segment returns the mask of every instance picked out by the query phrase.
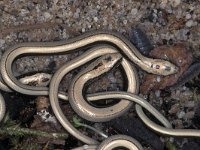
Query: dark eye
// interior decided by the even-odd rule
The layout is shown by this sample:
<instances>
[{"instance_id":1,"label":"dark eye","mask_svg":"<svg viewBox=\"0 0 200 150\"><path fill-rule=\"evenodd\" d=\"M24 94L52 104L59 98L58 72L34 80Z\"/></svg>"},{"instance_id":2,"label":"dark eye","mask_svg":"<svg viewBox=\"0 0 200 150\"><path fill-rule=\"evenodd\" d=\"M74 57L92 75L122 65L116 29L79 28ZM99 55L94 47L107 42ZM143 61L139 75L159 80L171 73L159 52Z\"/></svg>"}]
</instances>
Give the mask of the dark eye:
<instances>
[{"instance_id":1,"label":"dark eye","mask_svg":"<svg viewBox=\"0 0 200 150\"><path fill-rule=\"evenodd\" d=\"M158 65L156 65L156 69L159 69L161 67Z\"/></svg>"}]
</instances>

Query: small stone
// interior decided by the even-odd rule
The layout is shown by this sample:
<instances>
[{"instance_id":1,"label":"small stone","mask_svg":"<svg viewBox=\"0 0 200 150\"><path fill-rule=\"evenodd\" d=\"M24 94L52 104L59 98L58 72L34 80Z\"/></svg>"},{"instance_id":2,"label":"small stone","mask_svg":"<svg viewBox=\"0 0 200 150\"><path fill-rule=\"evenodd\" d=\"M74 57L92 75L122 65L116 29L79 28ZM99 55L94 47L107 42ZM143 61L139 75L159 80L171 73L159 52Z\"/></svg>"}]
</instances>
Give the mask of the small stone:
<instances>
[{"instance_id":1,"label":"small stone","mask_svg":"<svg viewBox=\"0 0 200 150\"><path fill-rule=\"evenodd\" d=\"M80 13L81 11L78 7L76 10L77 13Z\"/></svg>"},{"instance_id":2,"label":"small stone","mask_svg":"<svg viewBox=\"0 0 200 150\"><path fill-rule=\"evenodd\" d=\"M64 39L67 39L67 36L66 29L64 29L62 35Z\"/></svg>"},{"instance_id":3,"label":"small stone","mask_svg":"<svg viewBox=\"0 0 200 150\"><path fill-rule=\"evenodd\" d=\"M58 0L53 0L53 3L56 4L58 3Z\"/></svg>"},{"instance_id":4,"label":"small stone","mask_svg":"<svg viewBox=\"0 0 200 150\"><path fill-rule=\"evenodd\" d=\"M89 30L92 26L90 23L88 26Z\"/></svg>"},{"instance_id":5,"label":"small stone","mask_svg":"<svg viewBox=\"0 0 200 150\"><path fill-rule=\"evenodd\" d=\"M156 79L157 82L160 82L161 81L161 77L159 76L157 76Z\"/></svg>"},{"instance_id":6,"label":"small stone","mask_svg":"<svg viewBox=\"0 0 200 150\"><path fill-rule=\"evenodd\" d=\"M192 119L194 116L194 111L190 111L186 113L184 117L184 119Z\"/></svg>"},{"instance_id":7,"label":"small stone","mask_svg":"<svg viewBox=\"0 0 200 150\"><path fill-rule=\"evenodd\" d=\"M126 25L127 24L127 20L124 20L123 23L124 24Z\"/></svg>"},{"instance_id":8,"label":"small stone","mask_svg":"<svg viewBox=\"0 0 200 150\"><path fill-rule=\"evenodd\" d=\"M193 20L190 20L186 22L186 26L188 27L192 27L193 25Z\"/></svg>"},{"instance_id":9,"label":"small stone","mask_svg":"<svg viewBox=\"0 0 200 150\"><path fill-rule=\"evenodd\" d=\"M98 20L98 19L99 18L95 17L93 18L96 23Z\"/></svg>"},{"instance_id":10,"label":"small stone","mask_svg":"<svg viewBox=\"0 0 200 150\"><path fill-rule=\"evenodd\" d=\"M36 108L38 112L44 109L47 109L49 106L49 101L47 97L43 96L38 96L36 99Z\"/></svg>"},{"instance_id":11,"label":"small stone","mask_svg":"<svg viewBox=\"0 0 200 150\"><path fill-rule=\"evenodd\" d=\"M175 114L180 110L180 106L177 102L177 104L172 105L171 109L168 111L170 115L171 114Z\"/></svg>"},{"instance_id":12,"label":"small stone","mask_svg":"<svg viewBox=\"0 0 200 150\"><path fill-rule=\"evenodd\" d=\"M153 10L155 17L158 11L157 9L153 9Z\"/></svg>"},{"instance_id":13,"label":"small stone","mask_svg":"<svg viewBox=\"0 0 200 150\"><path fill-rule=\"evenodd\" d=\"M192 18L194 21L197 17L197 15L195 14L194 15L193 13Z\"/></svg>"},{"instance_id":14,"label":"small stone","mask_svg":"<svg viewBox=\"0 0 200 150\"><path fill-rule=\"evenodd\" d=\"M173 7L177 7L181 2L181 0L171 0L171 3Z\"/></svg>"},{"instance_id":15,"label":"small stone","mask_svg":"<svg viewBox=\"0 0 200 150\"><path fill-rule=\"evenodd\" d=\"M187 101L192 99L193 97L193 92L189 90L183 92L181 92L179 97L181 98L181 101Z\"/></svg>"},{"instance_id":16,"label":"small stone","mask_svg":"<svg viewBox=\"0 0 200 150\"><path fill-rule=\"evenodd\" d=\"M184 117L185 116L185 112L184 111L180 111L177 115L178 118L180 119Z\"/></svg>"},{"instance_id":17,"label":"small stone","mask_svg":"<svg viewBox=\"0 0 200 150\"><path fill-rule=\"evenodd\" d=\"M132 15L136 15L138 11L136 8L133 8L131 11L131 13Z\"/></svg>"},{"instance_id":18,"label":"small stone","mask_svg":"<svg viewBox=\"0 0 200 150\"><path fill-rule=\"evenodd\" d=\"M160 92L160 90L156 90L155 93L156 97L160 97L161 90Z\"/></svg>"},{"instance_id":19,"label":"small stone","mask_svg":"<svg viewBox=\"0 0 200 150\"><path fill-rule=\"evenodd\" d=\"M85 28L82 28L82 32L85 32Z\"/></svg>"},{"instance_id":20,"label":"small stone","mask_svg":"<svg viewBox=\"0 0 200 150\"><path fill-rule=\"evenodd\" d=\"M25 16L29 13L29 11L25 9L21 9L20 15L24 17Z\"/></svg>"},{"instance_id":21,"label":"small stone","mask_svg":"<svg viewBox=\"0 0 200 150\"><path fill-rule=\"evenodd\" d=\"M174 121L175 128L182 129L180 128L184 128L183 125L183 124L182 120L178 119Z\"/></svg>"},{"instance_id":22,"label":"small stone","mask_svg":"<svg viewBox=\"0 0 200 150\"><path fill-rule=\"evenodd\" d=\"M106 19L103 21L103 26L107 26L108 23Z\"/></svg>"},{"instance_id":23,"label":"small stone","mask_svg":"<svg viewBox=\"0 0 200 150\"><path fill-rule=\"evenodd\" d=\"M51 17L51 14L47 12L45 12L44 15L45 18L48 19Z\"/></svg>"},{"instance_id":24,"label":"small stone","mask_svg":"<svg viewBox=\"0 0 200 150\"><path fill-rule=\"evenodd\" d=\"M198 22L196 20L194 23L193 21L193 26L197 26L198 24Z\"/></svg>"},{"instance_id":25,"label":"small stone","mask_svg":"<svg viewBox=\"0 0 200 150\"><path fill-rule=\"evenodd\" d=\"M5 45L5 40L1 39L0 40L0 47L3 47L4 43Z\"/></svg>"},{"instance_id":26,"label":"small stone","mask_svg":"<svg viewBox=\"0 0 200 150\"><path fill-rule=\"evenodd\" d=\"M98 9L102 8L98 5L95 7Z\"/></svg>"},{"instance_id":27,"label":"small stone","mask_svg":"<svg viewBox=\"0 0 200 150\"><path fill-rule=\"evenodd\" d=\"M191 14L187 13L189 14L186 14L186 18L187 20L191 18Z\"/></svg>"},{"instance_id":28,"label":"small stone","mask_svg":"<svg viewBox=\"0 0 200 150\"><path fill-rule=\"evenodd\" d=\"M79 18L79 13L74 13L74 18Z\"/></svg>"},{"instance_id":29,"label":"small stone","mask_svg":"<svg viewBox=\"0 0 200 150\"><path fill-rule=\"evenodd\" d=\"M162 0L160 4L160 6L163 10L165 8L168 2L168 0Z\"/></svg>"},{"instance_id":30,"label":"small stone","mask_svg":"<svg viewBox=\"0 0 200 150\"><path fill-rule=\"evenodd\" d=\"M74 14L74 18L79 18L80 16L80 10L81 9L77 8L75 13Z\"/></svg>"},{"instance_id":31,"label":"small stone","mask_svg":"<svg viewBox=\"0 0 200 150\"><path fill-rule=\"evenodd\" d=\"M195 102L193 101L189 101L185 102L185 105L184 106L188 108L194 108L195 104Z\"/></svg>"}]
</instances>

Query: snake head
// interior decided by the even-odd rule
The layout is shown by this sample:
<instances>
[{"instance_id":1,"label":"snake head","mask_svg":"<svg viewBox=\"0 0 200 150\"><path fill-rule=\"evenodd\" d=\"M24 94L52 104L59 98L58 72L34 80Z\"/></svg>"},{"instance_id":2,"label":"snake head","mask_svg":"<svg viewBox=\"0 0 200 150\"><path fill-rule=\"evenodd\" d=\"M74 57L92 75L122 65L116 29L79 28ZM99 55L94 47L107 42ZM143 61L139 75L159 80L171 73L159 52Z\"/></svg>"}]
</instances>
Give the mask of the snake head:
<instances>
[{"instance_id":1,"label":"snake head","mask_svg":"<svg viewBox=\"0 0 200 150\"><path fill-rule=\"evenodd\" d=\"M90 69L91 70L90 73L96 75L94 76L98 76L102 74L107 72L112 69L112 68L120 63L122 59L122 56L118 53L114 53L112 54L107 54L102 56L95 61L91 64Z\"/></svg>"},{"instance_id":2,"label":"snake head","mask_svg":"<svg viewBox=\"0 0 200 150\"><path fill-rule=\"evenodd\" d=\"M151 66L152 70L152 73L155 74L167 76L168 75L174 74L178 72L178 67L168 61L163 60L159 59L155 59L154 62L152 62L150 66Z\"/></svg>"}]
</instances>

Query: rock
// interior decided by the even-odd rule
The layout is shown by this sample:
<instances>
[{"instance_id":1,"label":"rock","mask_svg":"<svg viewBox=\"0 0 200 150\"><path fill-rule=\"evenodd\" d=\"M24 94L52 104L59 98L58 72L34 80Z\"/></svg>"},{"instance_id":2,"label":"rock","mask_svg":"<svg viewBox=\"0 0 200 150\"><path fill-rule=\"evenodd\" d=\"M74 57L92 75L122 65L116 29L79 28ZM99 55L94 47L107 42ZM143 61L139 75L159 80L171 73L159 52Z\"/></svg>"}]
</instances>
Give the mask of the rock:
<instances>
[{"instance_id":1,"label":"rock","mask_svg":"<svg viewBox=\"0 0 200 150\"><path fill-rule=\"evenodd\" d=\"M131 11L131 13L132 15L136 15L138 11L136 8L133 8Z\"/></svg>"},{"instance_id":2,"label":"rock","mask_svg":"<svg viewBox=\"0 0 200 150\"><path fill-rule=\"evenodd\" d=\"M98 17L95 17L93 18L96 23L98 21Z\"/></svg>"},{"instance_id":3,"label":"rock","mask_svg":"<svg viewBox=\"0 0 200 150\"><path fill-rule=\"evenodd\" d=\"M192 21L194 20L190 20L186 22L186 26L188 27L192 27L194 22Z\"/></svg>"},{"instance_id":4,"label":"rock","mask_svg":"<svg viewBox=\"0 0 200 150\"><path fill-rule=\"evenodd\" d=\"M176 128L180 129L184 128L183 125L183 121L181 119L177 119L173 121L173 123L175 127Z\"/></svg>"},{"instance_id":5,"label":"rock","mask_svg":"<svg viewBox=\"0 0 200 150\"><path fill-rule=\"evenodd\" d=\"M180 106L179 103L177 103L173 105L172 106L168 112L170 113L168 114L175 114L180 110Z\"/></svg>"},{"instance_id":6,"label":"rock","mask_svg":"<svg viewBox=\"0 0 200 150\"><path fill-rule=\"evenodd\" d=\"M194 111L190 111L188 112L187 112L183 118L189 120L193 118L195 113Z\"/></svg>"},{"instance_id":7,"label":"rock","mask_svg":"<svg viewBox=\"0 0 200 150\"><path fill-rule=\"evenodd\" d=\"M38 96L35 101L36 101L36 107L37 111L42 111L40 110L47 109L48 108L50 104L49 103L49 99L47 97L43 96Z\"/></svg>"},{"instance_id":8,"label":"rock","mask_svg":"<svg viewBox=\"0 0 200 150\"><path fill-rule=\"evenodd\" d=\"M51 18L51 14L47 12L44 12L44 16L46 19L50 19Z\"/></svg>"},{"instance_id":9,"label":"rock","mask_svg":"<svg viewBox=\"0 0 200 150\"><path fill-rule=\"evenodd\" d=\"M195 104L195 102L193 101L186 101L184 105L185 107L190 108L194 108Z\"/></svg>"},{"instance_id":10,"label":"rock","mask_svg":"<svg viewBox=\"0 0 200 150\"><path fill-rule=\"evenodd\" d=\"M175 7L177 7L179 4L180 6L181 0L172 0L170 1L172 6Z\"/></svg>"},{"instance_id":11,"label":"rock","mask_svg":"<svg viewBox=\"0 0 200 150\"><path fill-rule=\"evenodd\" d=\"M191 14L187 13L189 14L186 14L186 18L187 20L191 18Z\"/></svg>"},{"instance_id":12,"label":"rock","mask_svg":"<svg viewBox=\"0 0 200 150\"><path fill-rule=\"evenodd\" d=\"M160 7L163 9L167 6L168 0L162 0L160 4Z\"/></svg>"},{"instance_id":13,"label":"rock","mask_svg":"<svg viewBox=\"0 0 200 150\"><path fill-rule=\"evenodd\" d=\"M166 25L168 21L167 12L165 10L161 9L153 9L149 14L148 18L149 20L150 21L155 23L159 23L157 24L164 26Z\"/></svg>"},{"instance_id":14,"label":"rock","mask_svg":"<svg viewBox=\"0 0 200 150\"><path fill-rule=\"evenodd\" d=\"M177 117L180 119L184 117L185 116L185 112L183 111L181 111L177 113Z\"/></svg>"}]
</instances>

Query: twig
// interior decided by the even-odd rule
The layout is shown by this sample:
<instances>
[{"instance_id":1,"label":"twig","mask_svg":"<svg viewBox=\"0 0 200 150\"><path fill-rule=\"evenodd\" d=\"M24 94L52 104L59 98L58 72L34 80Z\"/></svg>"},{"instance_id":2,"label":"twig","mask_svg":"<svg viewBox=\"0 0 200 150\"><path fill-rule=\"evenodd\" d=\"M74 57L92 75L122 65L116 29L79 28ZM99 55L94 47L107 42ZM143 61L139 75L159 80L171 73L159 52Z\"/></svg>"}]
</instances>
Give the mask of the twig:
<instances>
[{"instance_id":1,"label":"twig","mask_svg":"<svg viewBox=\"0 0 200 150\"><path fill-rule=\"evenodd\" d=\"M108 136L102 132L98 130L93 127L86 124L81 123L80 120L81 122L80 118L79 118L76 116L73 117L73 122L75 127L80 127L81 126L89 129L92 130L98 134L105 138L108 138Z\"/></svg>"},{"instance_id":2,"label":"twig","mask_svg":"<svg viewBox=\"0 0 200 150\"><path fill-rule=\"evenodd\" d=\"M108 138L108 136L102 132L98 130L93 127L86 124L80 123L78 123L79 126L83 126L84 127L92 130L100 135L105 138Z\"/></svg>"},{"instance_id":3,"label":"twig","mask_svg":"<svg viewBox=\"0 0 200 150\"><path fill-rule=\"evenodd\" d=\"M48 141L42 149L43 150L47 150L48 149L49 141Z\"/></svg>"},{"instance_id":4,"label":"twig","mask_svg":"<svg viewBox=\"0 0 200 150\"><path fill-rule=\"evenodd\" d=\"M64 139L68 138L68 134L64 133L52 133L36 130L26 128L22 128L18 127L16 129L15 125L14 127L6 127L0 128L0 135L9 135L13 136L11 135L20 136L27 135L40 136L48 138L60 139Z\"/></svg>"}]
</instances>

